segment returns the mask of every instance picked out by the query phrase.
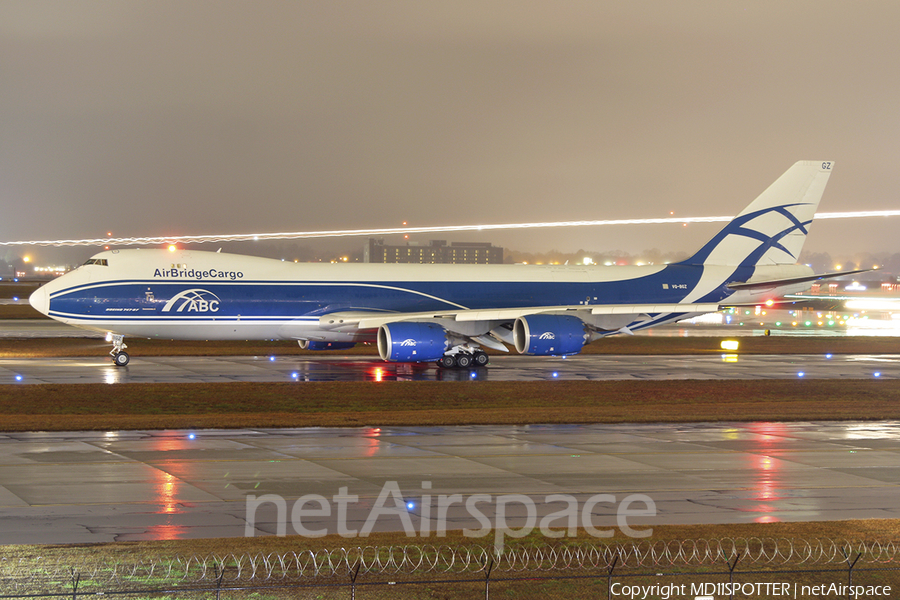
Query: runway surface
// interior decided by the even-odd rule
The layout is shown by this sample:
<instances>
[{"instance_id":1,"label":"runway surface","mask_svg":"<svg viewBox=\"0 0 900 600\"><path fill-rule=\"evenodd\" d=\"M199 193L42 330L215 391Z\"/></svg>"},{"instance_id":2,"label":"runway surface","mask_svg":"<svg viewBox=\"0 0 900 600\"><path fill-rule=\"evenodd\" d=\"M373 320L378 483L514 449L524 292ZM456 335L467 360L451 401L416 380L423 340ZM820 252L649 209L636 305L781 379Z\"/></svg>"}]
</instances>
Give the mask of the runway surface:
<instances>
[{"instance_id":1,"label":"runway surface","mask_svg":"<svg viewBox=\"0 0 900 600\"><path fill-rule=\"evenodd\" d=\"M442 380L450 381L627 380L735 379L833 378L889 379L900 377L900 355L716 355L707 356L579 355L566 358L510 355L492 357L490 367L473 369L440 369L432 364L385 363L376 357L307 356L179 357L133 357L128 367L115 367L108 357L68 358L0 359L0 383L32 384L51 383L150 383L231 382L377 381Z\"/></svg>"},{"instance_id":2,"label":"runway surface","mask_svg":"<svg viewBox=\"0 0 900 600\"><path fill-rule=\"evenodd\" d=\"M443 499L446 529L481 528L465 501L479 493L477 510L494 525L501 505L508 500L504 523L511 528L527 524L526 502L532 502L540 519L567 506L546 497L557 493L572 499L594 528L617 528L616 510L631 497L631 510L655 510L628 519L627 525L640 532L661 524L734 523L900 517L900 424L893 422L785 423L417 427L219 431L163 431L0 434L0 543L69 543L262 535L306 529L335 532L344 509L343 528L360 531L378 506L388 507L375 519L374 530L402 529L405 514L418 534L426 523L433 537ZM292 512L303 495L318 495L324 504L307 503ZM248 512L248 495L271 499ZM394 495L412 503L409 509L394 507Z\"/></svg>"}]
</instances>

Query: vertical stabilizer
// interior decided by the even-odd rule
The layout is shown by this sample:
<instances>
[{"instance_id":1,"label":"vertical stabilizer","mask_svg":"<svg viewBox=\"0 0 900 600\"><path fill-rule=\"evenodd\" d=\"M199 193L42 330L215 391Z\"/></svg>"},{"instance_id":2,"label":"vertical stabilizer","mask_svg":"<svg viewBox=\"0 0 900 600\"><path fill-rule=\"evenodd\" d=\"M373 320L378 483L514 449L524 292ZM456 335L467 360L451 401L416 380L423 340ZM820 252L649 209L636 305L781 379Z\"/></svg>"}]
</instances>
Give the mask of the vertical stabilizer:
<instances>
[{"instance_id":1,"label":"vertical stabilizer","mask_svg":"<svg viewBox=\"0 0 900 600\"><path fill-rule=\"evenodd\" d=\"M693 256L682 263L691 264L720 265L750 267L757 265L774 265L795 264L809 231L810 226L834 164L832 161L799 161L792 166Z\"/></svg>"}]
</instances>

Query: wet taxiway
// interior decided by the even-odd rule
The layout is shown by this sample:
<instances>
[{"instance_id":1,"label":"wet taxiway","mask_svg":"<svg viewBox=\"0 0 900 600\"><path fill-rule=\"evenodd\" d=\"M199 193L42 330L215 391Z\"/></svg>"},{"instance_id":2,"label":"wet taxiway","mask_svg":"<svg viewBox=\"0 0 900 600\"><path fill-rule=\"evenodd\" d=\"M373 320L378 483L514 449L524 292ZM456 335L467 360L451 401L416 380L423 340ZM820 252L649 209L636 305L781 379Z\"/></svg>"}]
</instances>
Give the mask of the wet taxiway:
<instances>
[{"instance_id":1,"label":"wet taxiway","mask_svg":"<svg viewBox=\"0 0 900 600\"><path fill-rule=\"evenodd\" d=\"M566 358L511 355L493 356L489 367L473 369L440 369L432 364L385 363L376 357L306 356L152 357L133 357L128 367L115 367L108 357L66 358L0 359L0 383L37 384L48 383L124 383L261 382L438 380L453 381L622 380L735 379L831 378L846 379L897 378L900 374L900 355L754 355L717 354L703 356L579 355Z\"/></svg>"},{"instance_id":2,"label":"wet taxiway","mask_svg":"<svg viewBox=\"0 0 900 600\"><path fill-rule=\"evenodd\" d=\"M234 431L157 431L0 434L0 543L69 543L262 535L306 530L336 532L341 518L347 531L361 530L377 506L384 507L373 523L374 530L403 529L405 514L417 533L427 528L433 536L440 519L448 529L478 529L482 526L466 502L478 493L476 512L495 524L502 497L506 499L506 526L520 527L527 522L527 503L532 502L540 519L567 506L547 497L556 494L571 500L596 528L618 527L616 511L628 498L643 516L630 517L627 525L641 531L663 524L734 523L900 517L900 424L893 422L846 422L768 423L573 425L274 429ZM247 505L250 495L267 502ZM441 517L441 497L448 506ZM409 507L395 507L397 499Z\"/></svg>"}]
</instances>

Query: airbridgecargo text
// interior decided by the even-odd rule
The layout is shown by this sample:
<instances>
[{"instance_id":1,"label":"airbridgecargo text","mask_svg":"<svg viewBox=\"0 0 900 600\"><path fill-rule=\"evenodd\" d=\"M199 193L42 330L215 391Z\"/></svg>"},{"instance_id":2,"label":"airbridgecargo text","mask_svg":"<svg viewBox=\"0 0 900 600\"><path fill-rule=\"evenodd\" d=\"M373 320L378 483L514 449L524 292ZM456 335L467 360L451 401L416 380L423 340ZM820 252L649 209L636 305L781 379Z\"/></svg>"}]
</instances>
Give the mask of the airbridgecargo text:
<instances>
[{"instance_id":1,"label":"airbridgecargo text","mask_svg":"<svg viewBox=\"0 0 900 600\"><path fill-rule=\"evenodd\" d=\"M209 270L187 269L156 269L154 273L154 277L159 278L184 278L200 280L209 279L228 279L233 280L242 279L244 276L243 272L237 271L222 271L213 269Z\"/></svg>"},{"instance_id":2,"label":"airbridgecargo text","mask_svg":"<svg viewBox=\"0 0 900 600\"><path fill-rule=\"evenodd\" d=\"M830 596L840 597L865 598L890 597L892 590L892 586L874 585L849 585L836 583L811 585L783 582L749 583L715 583L709 582L697 583L638 585L615 582L610 587L611 596L627 598L631 600L645 600L652 597L657 597L667 600L678 597L703 598L729 597L734 595L769 598L774 597L800 598Z\"/></svg>"}]
</instances>

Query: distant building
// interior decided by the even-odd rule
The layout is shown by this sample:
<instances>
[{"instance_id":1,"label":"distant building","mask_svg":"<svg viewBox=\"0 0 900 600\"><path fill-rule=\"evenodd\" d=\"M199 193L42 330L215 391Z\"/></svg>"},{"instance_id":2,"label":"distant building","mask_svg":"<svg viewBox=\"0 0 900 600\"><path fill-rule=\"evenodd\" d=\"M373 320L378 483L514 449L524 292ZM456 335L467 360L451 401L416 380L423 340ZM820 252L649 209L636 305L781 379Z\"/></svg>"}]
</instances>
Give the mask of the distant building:
<instances>
[{"instance_id":1,"label":"distant building","mask_svg":"<svg viewBox=\"0 0 900 600\"><path fill-rule=\"evenodd\" d=\"M489 243L478 243L454 242L448 245L445 240L432 240L426 246L411 242L400 246L385 245L383 239L370 238L364 250L364 262L371 263L402 263L425 264L502 264L504 259L503 248L493 246Z\"/></svg>"}]
</instances>

